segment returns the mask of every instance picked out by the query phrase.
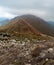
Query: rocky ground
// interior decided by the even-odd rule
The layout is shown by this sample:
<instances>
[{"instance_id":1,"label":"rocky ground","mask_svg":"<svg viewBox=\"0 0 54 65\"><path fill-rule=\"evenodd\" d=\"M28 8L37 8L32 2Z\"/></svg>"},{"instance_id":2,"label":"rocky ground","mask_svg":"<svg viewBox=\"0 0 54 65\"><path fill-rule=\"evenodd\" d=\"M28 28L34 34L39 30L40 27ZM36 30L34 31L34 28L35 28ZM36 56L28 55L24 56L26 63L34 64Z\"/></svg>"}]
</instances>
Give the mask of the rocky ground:
<instances>
[{"instance_id":1,"label":"rocky ground","mask_svg":"<svg viewBox=\"0 0 54 65\"><path fill-rule=\"evenodd\" d=\"M2 42L0 39L0 65L54 65L54 41L38 40L35 40L31 41L27 39L26 39L22 41L18 40L17 41L14 39L10 39L12 40L6 40L8 41L3 40Z\"/></svg>"}]
</instances>

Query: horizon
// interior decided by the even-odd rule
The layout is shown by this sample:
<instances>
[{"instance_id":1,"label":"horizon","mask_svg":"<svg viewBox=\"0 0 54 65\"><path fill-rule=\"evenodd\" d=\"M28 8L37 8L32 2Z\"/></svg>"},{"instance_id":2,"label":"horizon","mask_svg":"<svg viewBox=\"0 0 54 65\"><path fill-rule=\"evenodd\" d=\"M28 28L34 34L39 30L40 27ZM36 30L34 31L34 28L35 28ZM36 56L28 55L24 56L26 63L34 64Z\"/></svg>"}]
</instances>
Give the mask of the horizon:
<instances>
[{"instance_id":1,"label":"horizon","mask_svg":"<svg viewBox=\"0 0 54 65\"><path fill-rule=\"evenodd\" d=\"M4 21L3 22L6 20L10 20L15 18L19 16L22 16L24 15L18 15L18 16L10 17L0 17L0 22ZM54 21L49 20L45 20L47 22L54 22ZM43 20L44 20L43 18L39 17L40 18ZM31 15L33 14L29 14L27 15ZM28 14L23 14L26 15ZM38 17L37 15L36 17ZM35 16L35 15L34 14L34 16Z\"/></svg>"}]
</instances>

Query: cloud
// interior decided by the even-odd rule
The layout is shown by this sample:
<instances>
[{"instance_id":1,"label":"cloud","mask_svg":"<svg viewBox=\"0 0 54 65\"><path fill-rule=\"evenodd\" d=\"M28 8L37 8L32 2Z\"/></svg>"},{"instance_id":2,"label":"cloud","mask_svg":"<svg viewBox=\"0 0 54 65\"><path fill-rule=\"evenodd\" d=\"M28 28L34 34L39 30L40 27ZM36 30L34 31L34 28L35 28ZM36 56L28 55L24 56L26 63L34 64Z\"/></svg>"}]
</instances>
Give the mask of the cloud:
<instances>
[{"instance_id":1,"label":"cloud","mask_svg":"<svg viewBox=\"0 0 54 65\"><path fill-rule=\"evenodd\" d=\"M30 14L43 16L46 15L46 11L42 10L34 9L17 9L19 10L15 9L10 9L9 12L11 12L13 14L17 15Z\"/></svg>"},{"instance_id":2,"label":"cloud","mask_svg":"<svg viewBox=\"0 0 54 65\"><path fill-rule=\"evenodd\" d=\"M33 14L42 18L46 20L54 20L54 13L53 15L54 11L54 0L0 0L0 18L2 16L10 18L14 17L18 15L27 14Z\"/></svg>"},{"instance_id":3,"label":"cloud","mask_svg":"<svg viewBox=\"0 0 54 65\"><path fill-rule=\"evenodd\" d=\"M26 8L25 9L29 8L27 9L33 8L31 9L36 8L40 8L40 9L44 8L44 10L46 6L46 8L52 6L50 5L54 5L54 0L1 0L0 3L1 6L4 6L10 8L22 9Z\"/></svg>"},{"instance_id":4,"label":"cloud","mask_svg":"<svg viewBox=\"0 0 54 65\"><path fill-rule=\"evenodd\" d=\"M5 10L9 10L7 8L5 9L4 7L0 7L0 17L11 18L12 18L14 17L15 16L7 11Z\"/></svg>"},{"instance_id":5,"label":"cloud","mask_svg":"<svg viewBox=\"0 0 54 65\"><path fill-rule=\"evenodd\" d=\"M0 7L0 17L13 18L13 17L22 15L27 14L31 14L37 16L42 17L46 16L46 11L42 10L34 9L14 9L2 7Z\"/></svg>"},{"instance_id":6,"label":"cloud","mask_svg":"<svg viewBox=\"0 0 54 65\"><path fill-rule=\"evenodd\" d=\"M46 20L48 20L50 15L48 14L50 13L44 10L36 9L14 9L3 7L0 6L0 17L2 17L11 18L9 19L16 17L14 16L18 16L26 14L31 14L42 18ZM49 15L49 16L48 17L48 15Z\"/></svg>"}]
</instances>

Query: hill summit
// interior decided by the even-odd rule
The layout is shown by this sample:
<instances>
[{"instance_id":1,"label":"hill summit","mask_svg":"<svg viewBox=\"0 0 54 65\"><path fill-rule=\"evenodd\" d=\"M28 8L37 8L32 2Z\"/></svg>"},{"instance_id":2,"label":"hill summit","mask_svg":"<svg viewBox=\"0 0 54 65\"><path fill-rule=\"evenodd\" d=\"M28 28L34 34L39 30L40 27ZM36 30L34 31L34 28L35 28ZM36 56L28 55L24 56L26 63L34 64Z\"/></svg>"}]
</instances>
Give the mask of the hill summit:
<instances>
[{"instance_id":1,"label":"hill summit","mask_svg":"<svg viewBox=\"0 0 54 65\"><path fill-rule=\"evenodd\" d=\"M29 34L30 36L30 34L35 35L39 35L43 34L47 35L54 36L54 31L47 22L40 18L36 16L32 15L21 15L23 16L18 16L14 18L11 20L10 21L10 22L2 27L1 26L0 32L6 32L16 35L16 36L21 34L25 35Z\"/></svg>"}]
</instances>

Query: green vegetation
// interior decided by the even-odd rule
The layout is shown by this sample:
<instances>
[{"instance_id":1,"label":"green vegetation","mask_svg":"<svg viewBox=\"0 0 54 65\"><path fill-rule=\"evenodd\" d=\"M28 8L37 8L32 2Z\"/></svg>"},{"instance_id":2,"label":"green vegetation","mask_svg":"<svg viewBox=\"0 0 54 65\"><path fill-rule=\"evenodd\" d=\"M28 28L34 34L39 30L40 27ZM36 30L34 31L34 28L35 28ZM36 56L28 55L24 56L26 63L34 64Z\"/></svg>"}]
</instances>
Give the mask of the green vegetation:
<instances>
[{"instance_id":1,"label":"green vegetation","mask_svg":"<svg viewBox=\"0 0 54 65\"><path fill-rule=\"evenodd\" d=\"M21 61L15 61L11 63L14 65L23 65L25 64Z\"/></svg>"}]
</instances>

